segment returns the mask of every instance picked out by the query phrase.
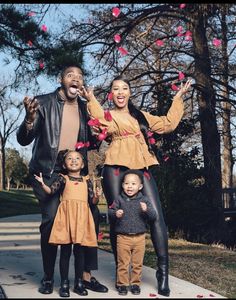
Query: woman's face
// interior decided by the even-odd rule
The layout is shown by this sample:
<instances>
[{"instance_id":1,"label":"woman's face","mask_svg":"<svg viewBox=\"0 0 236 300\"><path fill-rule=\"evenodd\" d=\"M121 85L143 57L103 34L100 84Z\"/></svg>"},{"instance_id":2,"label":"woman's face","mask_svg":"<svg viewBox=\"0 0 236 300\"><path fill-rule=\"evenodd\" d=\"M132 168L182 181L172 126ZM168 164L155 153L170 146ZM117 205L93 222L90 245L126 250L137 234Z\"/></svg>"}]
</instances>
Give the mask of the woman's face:
<instances>
[{"instance_id":1,"label":"woman's face","mask_svg":"<svg viewBox=\"0 0 236 300\"><path fill-rule=\"evenodd\" d=\"M112 84L112 86L111 93L112 91L114 105L119 109L125 109L128 107L128 103L130 96L130 88L128 84L122 80L114 80Z\"/></svg>"}]
</instances>

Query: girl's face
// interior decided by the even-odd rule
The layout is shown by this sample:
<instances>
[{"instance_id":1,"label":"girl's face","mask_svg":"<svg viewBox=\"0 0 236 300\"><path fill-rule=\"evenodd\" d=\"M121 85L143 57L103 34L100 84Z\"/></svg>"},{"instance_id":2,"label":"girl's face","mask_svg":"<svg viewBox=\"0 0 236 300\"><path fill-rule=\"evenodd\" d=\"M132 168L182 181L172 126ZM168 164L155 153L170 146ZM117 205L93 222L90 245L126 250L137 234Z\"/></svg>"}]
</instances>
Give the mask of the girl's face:
<instances>
[{"instance_id":1,"label":"girl's face","mask_svg":"<svg viewBox=\"0 0 236 300\"><path fill-rule=\"evenodd\" d=\"M84 166L83 158L82 157L80 153L76 151L71 151L66 155L64 164L67 171L74 172L79 172Z\"/></svg>"},{"instance_id":2,"label":"girl's face","mask_svg":"<svg viewBox=\"0 0 236 300\"><path fill-rule=\"evenodd\" d=\"M130 92L130 88L128 84L122 80L114 80L112 84L112 88L111 90L113 97L113 101L116 108L123 110L128 108L128 102L131 94Z\"/></svg>"}]
</instances>

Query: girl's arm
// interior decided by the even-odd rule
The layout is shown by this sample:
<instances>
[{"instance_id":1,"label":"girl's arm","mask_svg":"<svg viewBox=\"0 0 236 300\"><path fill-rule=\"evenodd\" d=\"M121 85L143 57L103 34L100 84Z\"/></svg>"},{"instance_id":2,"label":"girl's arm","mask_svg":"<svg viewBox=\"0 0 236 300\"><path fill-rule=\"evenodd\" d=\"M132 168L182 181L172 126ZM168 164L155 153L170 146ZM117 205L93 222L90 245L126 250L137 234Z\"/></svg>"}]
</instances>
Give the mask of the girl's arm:
<instances>
[{"instance_id":1,"label":"girl's arm","mask_svg":"<svg viewBox=\"0 0 236 300\"><path fill-rule=\"evenodd\" d=\"M41 171L39 176L38 177L35 173L34 175L35 179L39 182L40 182L43 189L47 194L51 194L51 188L45 184L43 180L42 174Z\"/></svg>"}]
</instances>

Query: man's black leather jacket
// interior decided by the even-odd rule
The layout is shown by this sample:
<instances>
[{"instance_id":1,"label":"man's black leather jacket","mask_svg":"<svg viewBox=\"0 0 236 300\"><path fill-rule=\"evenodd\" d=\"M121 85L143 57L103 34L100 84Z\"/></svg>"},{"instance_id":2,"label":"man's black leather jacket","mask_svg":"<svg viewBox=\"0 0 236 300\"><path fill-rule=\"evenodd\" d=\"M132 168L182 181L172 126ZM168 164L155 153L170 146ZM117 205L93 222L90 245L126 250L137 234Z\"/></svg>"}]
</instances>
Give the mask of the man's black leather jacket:
<instances>
[{"instance_id":1,"label":"man's black leather jacket","mask_svg":"<svg viewBox=\"0 0 236 300\"><path fill-rule=\"evenodd\" d=\"M58 93L59 91L59 87L55 92L34 97L38 100L40 106L32 130L27 130L25 120L22 122L17 131L17 140L20 145L25 146L30 144L34 140L32 152L32 157L29 164L29 169L31 174L42 172L44 176L50 177L54 170L55 164L57 159L61 125L64 101L60 97ZM85 147L80 150L87 160L87 150L98 148L96 138L92 136L90 128L87 124L89 118L87 110L87 104L78 97L78 102L80 118L80 129L78 135L78 142L90 142L90 148Z\"/></svg>"}]
</instances>

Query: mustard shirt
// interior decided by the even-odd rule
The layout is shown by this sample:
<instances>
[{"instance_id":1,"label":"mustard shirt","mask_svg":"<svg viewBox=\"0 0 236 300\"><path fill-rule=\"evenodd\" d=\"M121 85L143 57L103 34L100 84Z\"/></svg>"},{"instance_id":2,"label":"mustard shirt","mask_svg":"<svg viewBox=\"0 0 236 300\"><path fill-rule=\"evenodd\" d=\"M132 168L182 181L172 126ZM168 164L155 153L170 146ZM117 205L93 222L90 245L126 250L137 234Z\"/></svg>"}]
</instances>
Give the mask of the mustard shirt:
<instances>
[{"instance_id":1,"label":"mustard shirt","mask_svg":"<svg viewBox=\"0 0 236 300\"><path fill-rule=\"evenodd\" d=\"M159 164L156 156L148 151L148 147L146 143L143 135L140 129L138 121L129 114L129 112L125 112L114 109L110 111L112 118L111 122L105 119L103 108L94 96L88 103L88 111L91 117L98 119L101 125L101 128L107 128L107 133L112 136L112 141L105 153L105 160L104 164L113 165L125 166L131 169L139 169L148 168L149 166ZM183 98L175 96L166 116L154 116L147 112L142 111L148 122L151 131L161 134L168 133L174 130L178 125L184 113L184 109Z\"/></svg>"}]
</instances>

